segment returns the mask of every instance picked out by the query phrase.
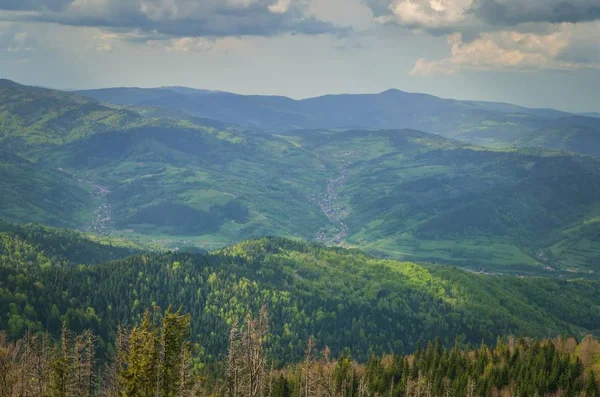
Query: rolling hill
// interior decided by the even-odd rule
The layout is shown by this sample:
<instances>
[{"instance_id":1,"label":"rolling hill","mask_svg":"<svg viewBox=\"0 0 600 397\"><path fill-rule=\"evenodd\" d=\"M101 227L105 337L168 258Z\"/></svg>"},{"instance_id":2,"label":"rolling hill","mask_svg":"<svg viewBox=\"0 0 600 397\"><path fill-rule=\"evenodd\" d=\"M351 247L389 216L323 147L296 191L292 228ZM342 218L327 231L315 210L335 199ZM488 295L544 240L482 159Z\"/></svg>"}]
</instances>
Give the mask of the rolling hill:
<instances>
[{"instance_id":1,"label":"rolling hill","mask_svg":"<svg viewBox=\"0 0 600 397\"><path fill-rule=\"evenodd\" d=\"M109 106L68 94L14 85L0 91L0 95L15 98L1 115L2 120L11 120L11 129L4 130L0 143L13 146L15 154L28 157L31 170L42 173L58 172L69 187L59 189L62 193L73 189L61 211L41 218L24 209L56 197L33 196L25 193L39 185L26 174L8 181L19 188L11 200L4 203L9 218L13 205L20 221L41 221L178 248L219 248L232 242L269 235L293 236L329 244L360 247L388 256L409 260L448 263L491 272L563 274L568 271L596 272L600 250L597 237L599 224L600 162L593 158L542 149L487 149L412 129L375 130L371 129L302 129L272 132L236 127L163 109ZM60 125L58 139L45 138L46 127L28 127L28 120L39 120L32 125ZM36 114L21 110L38 97L50 98L47 108L39 107ZM97 108L104 114L99 128L81 128L97 116ZM470 107L491 108L513 109L507 105L472 103ZM590 118L578 117L565 124L581 123L586 129ZM77 107L80 102L86 106L70 113L62 110ZM206 96L230 94L201 93ZM457 102L451 106L467 106Z\"/></svg>"},{"instance_id":2,"label":"rolling hill","mask_svg":"<svg viewBox=\"0 0 600 397\"><path fill-rule=\"evenodd\" d=\"M93 197L86 197L87 217L77 212L83 205L66 205L67 214L57 211L53 220L38 217L32 212L20 209L36 206L40 200L25 193L40 186L36 182L35 175L14 177L8 172L1 176L2 183L19 185L14 198L4 201L8 212L14 204L20 221L39 221L91 230L105 234L116 228L141 234L202 237L201 243L219 247L243 236L261 236L267 234L295 235L310 238L326 218L317 205L308 200L326 185L326 166L300 148L287 141L268 134L247 134L214 121L137 108L107 107L88 99L65 93L4 82L0 91L0 123L3 127L0 143L19 155L36 163L33 167L42 174L58 169L76 176L70 181L74 189L83 184ZM80 201L84 198L79 190L72 198ZM54 197L41 198L51 202Z\"/></svg>"},{"instance_id":3,"label":"rolling hill","mask_svg":"<svg viewBox=\"0 0 600 397\"><path fill-rule=\"evenodd\" d=\"M600 246L596 244L598 200L600 193L598 176L600 161L540 150L489 150L464 145L414 130L388 131L359 131L296 131L288 136L321 157L327 156L337 161L338 173L331 181L336 210L340 216L346 244L380 251L391 256L414 260L442 261L493 271L539 271L546 266L550 271L580 266L591 270L596 269ZM557 251L555 244L563 242L563 251ZM573 255L578 249L581 255L574 261Z\"/></svg>"}]
</instances>

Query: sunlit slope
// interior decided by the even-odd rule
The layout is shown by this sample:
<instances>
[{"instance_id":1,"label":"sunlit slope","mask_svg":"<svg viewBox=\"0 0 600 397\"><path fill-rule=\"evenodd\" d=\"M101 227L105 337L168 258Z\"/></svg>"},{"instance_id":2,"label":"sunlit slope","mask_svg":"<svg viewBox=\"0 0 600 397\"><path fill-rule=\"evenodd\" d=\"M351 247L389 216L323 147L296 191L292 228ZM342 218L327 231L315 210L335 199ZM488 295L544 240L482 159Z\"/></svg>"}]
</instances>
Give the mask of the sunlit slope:
<instances>
[{"instance_id":1,"label":"sunlit slope","mask_svg":"<svg viewBox=\"0 0 600 397\"><path fill-rule=\"evenodd\" d=\"M593 159L536 150L490 150L466 146L416 131L402 130L398 131L298 131L289 138L311 145L311 151L337 159L338 175L344 175L343 183L337 187L338 203L345 215L344 220L348 227L346 244L374 249L395 257L436 262L448 262L491 271L538 271L547 267L555 270L576 267L595 269L600 247L594 242L600 194L599 163ZM575 259L564 246L571 246L584 243L586 249Z\"/></svg>"},{"instance_id":2,"label":"sunlit slope","mask_svg":"<svg viewBox=\"0 0 600 397\"><path fill-rule=\"evenodd\" d=\"M455 339L476 344L482 341L494 341L499 333L541 337L561 333L599 332L598 281L572 281L538 278L493 277L470 274L451 268L424 267L412 263L378 259L359 252L276 238L265 238L244 242L208 255L144 254L93 266L74 266L51 259L45 254L43 241L30 242L29 237L0 231L0 247L4 253L0 260L0 325L12 337L47 328L54 334L60 333L61 322L75 330L91 328L101 337L100 344L114 337L117 325L125 319L138 318L149 302L166 308L169 304L195 314L192 323L192 337L201 347L202 358L209 360L220 359L225 352L230 324L236 318L265 304L269 309L273 339L269 342L274 356L281 360L295 361L302 358L307 338L314 336L319 344L327 345L337 354L348 346L356 358L364 360L373 352L394 351L398 353L412 351L423 338L439 337L444 344L452 345ZM94 246L78 238L47 230L48 237L56 240L55 233L70 242L69 250L79 250L79 261L94 253L77 245Z\"/></svg>"}]
</instances>

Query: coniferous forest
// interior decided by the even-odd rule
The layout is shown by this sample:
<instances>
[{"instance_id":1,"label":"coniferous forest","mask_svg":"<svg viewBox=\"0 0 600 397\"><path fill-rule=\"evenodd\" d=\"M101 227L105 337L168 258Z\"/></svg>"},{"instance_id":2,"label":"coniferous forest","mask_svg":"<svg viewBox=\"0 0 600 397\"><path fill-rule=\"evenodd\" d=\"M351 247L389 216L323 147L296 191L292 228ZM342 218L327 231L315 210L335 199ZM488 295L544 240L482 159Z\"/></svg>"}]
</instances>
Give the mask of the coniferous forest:
<instances>
[{"instance_id":1,"label":"coniferous forest","mask_svg":"<svg viewBox=\"0 0 600 397\"><path fill-rule=\"evenodd\" d=\"M167 252L152 253L148 248L116 239L100 239L76 232L39 226L0 223L0 330L0 396L492 396L597 396L600 346L593 336L600 327L598 281L537 278L494 277L463 272L451 267L425 266L376 258L361 252L278 238L265 238L245 242L211 253L189 254Z\"/></svg>"},{"instance_id":2,"label":"coniferous forest","mask_svg":"<svg viewBox=\"0 0 600 397\"><path fill-rule=\"evenodd\" d=\"M525 338L499 337L494 345L464 346L443 347L438 338L419 345L412 355L389 354L371 355L365 363L360 364L353 360L350 349L335 357L328 347L319 348L312 337L307 341L303 360L293 365L276 366L269 348L274 336L270 334L268 312L263 306L255 318L249 315L240 323L234 322L230 330L227 353L220 362L210 366L201 365L194 353L196 347L190 343L190 315L169 309L163 314L157 309L144 312L141 322L129 328L119 325L114 350L106 360L97 360L97 337L89 330L76 335L63 326L59 340L53 340L47 333L27 334L19 341L8 341L5 334L0 334L0 397L23 396L227 396L231 397L378 396L579 396L594 397L600 395L600 389L596 374L600 343L589 335L578 342L574 338L536 340Z\"/></svg>"}]
</instances>

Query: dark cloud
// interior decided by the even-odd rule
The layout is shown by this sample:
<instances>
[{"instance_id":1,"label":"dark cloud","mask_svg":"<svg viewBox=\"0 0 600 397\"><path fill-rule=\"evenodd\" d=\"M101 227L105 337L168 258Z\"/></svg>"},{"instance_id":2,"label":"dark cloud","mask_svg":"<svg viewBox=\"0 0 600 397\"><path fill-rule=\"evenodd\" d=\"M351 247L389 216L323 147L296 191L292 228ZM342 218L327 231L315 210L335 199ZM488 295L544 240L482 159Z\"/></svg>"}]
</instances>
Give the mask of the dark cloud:
<instances>
[{"instance_id":1,"label":"dark cloud","mask_svg":"<svg viewBox=\"0 0 600 397\"><path fill-rule=\"evenodd\" d=\"M44 10L59 11L63 9L71 3L71 0L4 0L0 0L0 10L21 11L35 11Z\"/></svg>"},{"instance_id":2,"label":"dark cloud","mask_svg":"<svg viewBox=\"0 0 600 397\"><path fill-rule=\"evenodd\" d=\"M363 0L380 22L399 25L411 29L420 29L435 35L457 32L489 31L502 29L508 27L517 31L522 25L529 25L528 28L535 24L577 23L600 20L600 0Z\"/></svg>"},{"instance_id":3,"label":"dark cloud","mask_svg":"<svg viewBox=\"0 0 600 397\"><path fill-rule=\"evenodd\" d=\"M492 25L501 25L512 26L524 23L534 22L559 23L567 22L571 23L586 22L600 19L600 0L529 0L525 1L519 0L476 0L470 10L480 19Z\"/></svg>"},{"instance_id":4,"label":"dark cloud","mask_svg":"<svg viewBox=\"0 0 600 397\"><path fill-rule=\"evenodd\" d=\"M251 35L268 36L284 33L317 34L343 32L340 28L306 14L304 1L292 0L288 1L276 0L75 0L57 0L45 1L28 0L16 7L13 0L0 0L0 18L6 20L34 21L55 23L73 26L90 26L113 29L125 30L129 29L148 33L148 36L181 37L187 36L200 37L216 37L234 35Z\"/></svg>"},{"instance_id":5,"label":"dark cloud","mask_svg":"<svg viewBox=\"0 0 600 397\"><path fill-rule=\"evenodd\" d=\"M390 6L391 0L363 0L364 3L370 8L372 12L375 17L379 17L384 16L390 13Z\"/></svg>"}]
</instances>

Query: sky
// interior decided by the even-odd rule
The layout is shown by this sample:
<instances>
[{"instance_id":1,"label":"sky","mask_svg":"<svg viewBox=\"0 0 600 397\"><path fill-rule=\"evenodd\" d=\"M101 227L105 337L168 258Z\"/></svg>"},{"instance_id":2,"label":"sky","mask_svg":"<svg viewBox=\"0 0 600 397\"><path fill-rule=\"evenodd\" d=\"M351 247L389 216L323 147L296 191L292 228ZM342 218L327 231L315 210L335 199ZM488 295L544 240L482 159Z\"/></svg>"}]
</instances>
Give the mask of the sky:
<instances>
[{"instance_id":1,"label":"sky","mask_svg":"<svg viewBox=\"0 0 600 397\"><path fill-rule=\"evenodd\" d=\"M501 101L534 107L549 107L578 112L600 111L600 0L0 0L0 76L26 84L66 89L98 88L116 86L156 87L176 85L251 94L268 94L302 98L328 94L380 92L392 88L460 99Z\"/></svg>"}]
</instances>

